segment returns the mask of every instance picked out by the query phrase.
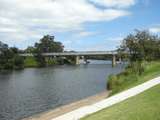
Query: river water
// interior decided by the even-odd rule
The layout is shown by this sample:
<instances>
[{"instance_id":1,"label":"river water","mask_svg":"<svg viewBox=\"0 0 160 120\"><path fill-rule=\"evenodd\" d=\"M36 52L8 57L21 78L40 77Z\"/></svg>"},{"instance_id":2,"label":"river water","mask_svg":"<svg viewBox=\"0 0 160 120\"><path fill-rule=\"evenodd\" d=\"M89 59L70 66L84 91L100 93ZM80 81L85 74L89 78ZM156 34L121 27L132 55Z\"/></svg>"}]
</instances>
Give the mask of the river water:
<instances>
[{"instance_id":1,"label":"river water","mask_svg":"<svg viewBox=\"0 0 160 120\"><path fill-rule=\"evenodd\" d=\"M109 74L115 74L120 72L124 69L124 65L117 65L116 67L112 68L111 62L105 61L91 61L91 64L86 65L82 64L77 66L70 66L66 65L58 66L43 68L27 68L23 70L18 71L6 72L0 73L0 120L19 120L25 117L31 116L31 115L45 111L70 103L74 101L82 99L86 97L91 96L106 90L106 80Z\"/></svg>"}]
</instances>

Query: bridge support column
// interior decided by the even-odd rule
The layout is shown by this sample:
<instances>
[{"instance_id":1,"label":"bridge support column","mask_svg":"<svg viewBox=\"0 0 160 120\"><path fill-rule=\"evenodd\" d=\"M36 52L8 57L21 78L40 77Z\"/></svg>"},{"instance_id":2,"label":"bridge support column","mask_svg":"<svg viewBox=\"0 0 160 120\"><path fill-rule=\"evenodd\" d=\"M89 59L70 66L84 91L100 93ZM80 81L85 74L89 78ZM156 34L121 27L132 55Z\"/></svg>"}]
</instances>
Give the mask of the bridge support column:
<instances>
[{"instance_id":1,"label":"bridge support column","mask_svg":"<svg viewBox=\"0 0 160 120\"><path fill-rule=\"evenodd\" d=\"M122 61L122 58L120 56L119 58L119 62L121 65Z\"/></svg>"},{"instance_id":2,"label":"bridge support column","mask_svg":"<svg viewBox=\"0 0 160 120\"><path fill-rule=\"evenodd\" d=\"M117 56L113 55L112 60L112 67L115 67L116 65L116 57Z\"/></svg>"},{"instance_id":3,"label":"bridge support column","mask_svg":"<svg viewBox=\"0 0 160 120\"><path fill-rule=\"evenodd\" d=\"M87 59L88 58L84 57L84 62L87 63Z\"/></svg>"},{"instance_id":4,"label":"bridge support column","mask_svg":"<svg viewBox=\"0 0 160 120\"><path fill-rule=\"evenodd\" d=\"M75 64L78 65L80 64L80 57L78 56L76 56Z\"/></svg>"}]
</instances>

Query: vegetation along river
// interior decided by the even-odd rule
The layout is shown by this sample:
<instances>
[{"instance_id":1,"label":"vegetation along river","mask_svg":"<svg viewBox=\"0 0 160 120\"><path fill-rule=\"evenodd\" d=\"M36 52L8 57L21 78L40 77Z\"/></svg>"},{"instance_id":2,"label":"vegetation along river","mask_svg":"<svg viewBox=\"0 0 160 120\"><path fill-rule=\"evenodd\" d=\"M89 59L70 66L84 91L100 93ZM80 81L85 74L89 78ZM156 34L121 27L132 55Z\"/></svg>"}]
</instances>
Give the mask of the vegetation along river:
<instances>
[{"instance_id":1,"label":"vegetation along river","mask_svg":"<svg viewBox=\"0 0 160 120\"><path fill-rule=\"evenodd\" d=\"M97 61L93 60L90 64L85 65L83 64L77 66L65 65L51 67L43 68L27 68L23 70L7 72L0 73L0 120L18 120L28 116L55 108L72 102L78 100L82 99L86 97L91 96L106 90L106 80L109 74L114 74L118 73L123 70L125 65L122 64L112 68L111 62L107 61Z\"/></svg>"}]
</instances>

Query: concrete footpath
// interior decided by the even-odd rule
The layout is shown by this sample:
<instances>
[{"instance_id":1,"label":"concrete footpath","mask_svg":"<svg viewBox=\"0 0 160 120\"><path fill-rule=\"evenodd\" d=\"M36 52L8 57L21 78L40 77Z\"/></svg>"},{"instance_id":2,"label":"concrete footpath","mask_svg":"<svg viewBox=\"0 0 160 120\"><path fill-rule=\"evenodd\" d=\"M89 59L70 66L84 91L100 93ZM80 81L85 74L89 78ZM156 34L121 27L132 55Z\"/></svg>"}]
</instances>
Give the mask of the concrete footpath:
<instances>
[{"instance_id":1,"label":"concrete footpath","mask_svg":"<svg viewBox=\"0 0 160 120\"><path fill-rule=\"evenodd\" d=\"M155 78L142 84L125 91L108 98L94 104L86 106L80 108L67 113L58 117L51 119L52 120L78 120L83 117L87 115L91 114L108 107L125 100L142 92L150 88L159 84L160 84L160 77L156 77L158 78Z\"/></svg>"}]
</instances>

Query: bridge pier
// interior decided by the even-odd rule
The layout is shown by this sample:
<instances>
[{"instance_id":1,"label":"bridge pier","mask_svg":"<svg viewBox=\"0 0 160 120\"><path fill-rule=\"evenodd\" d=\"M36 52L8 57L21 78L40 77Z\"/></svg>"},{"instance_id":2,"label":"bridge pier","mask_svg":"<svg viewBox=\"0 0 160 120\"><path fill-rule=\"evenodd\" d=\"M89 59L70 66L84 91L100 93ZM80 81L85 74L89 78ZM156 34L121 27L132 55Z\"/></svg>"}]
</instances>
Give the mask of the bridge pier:
<instances>
[{"instance_id":1,"label":"bridge pier","mask_svg":"<svg viewBox=\"0 0 160 120\"><path fill-rule=\"evenodd\" d=\"M122 61L122 58L120 56L119 58L119 62L121 65Z\"/></svg>"},{"instance_id":2,"label":"bridge pier","mask_svg":"<svg viewBox=\"0 0 160 120\"><path fill-rule=\"evenodd\" d=\"M116 55L113 55L112 58L112 67L115 67L116 65Z\"/></svg>"},{"instance_id":3,"label":"bridge pier","mask_svg":"<svg viewBox=\"0 0 160 120\"><path fill-rule=\"evenodd\" d=\"M80 56L76 56L75 60L75 64L78 65L80 64Z\"/></svg>"},{"instance_id":4,"label":"bridge pier","mask_svg":"<svg viewBox=\"0 0 160 120\"><path fill-rule=\"evenodd\" d=\"M84 61L86 65L88 62L86 57L84 57Z\"/></svg>"}]
</instances>

